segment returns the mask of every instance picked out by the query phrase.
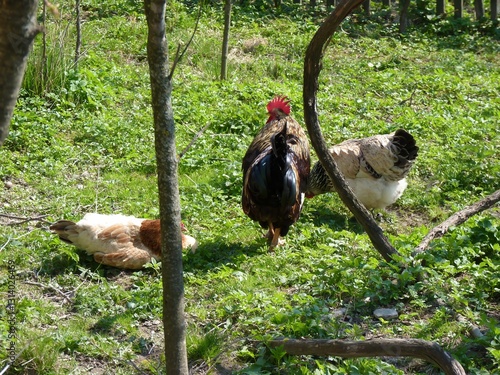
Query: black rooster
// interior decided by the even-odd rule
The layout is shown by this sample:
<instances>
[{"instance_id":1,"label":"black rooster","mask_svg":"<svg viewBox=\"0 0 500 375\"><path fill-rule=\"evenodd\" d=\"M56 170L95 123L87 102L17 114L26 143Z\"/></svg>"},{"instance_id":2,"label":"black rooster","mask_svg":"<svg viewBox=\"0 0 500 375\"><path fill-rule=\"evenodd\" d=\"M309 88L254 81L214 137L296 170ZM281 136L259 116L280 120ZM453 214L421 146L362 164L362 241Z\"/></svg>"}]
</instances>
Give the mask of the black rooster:
<instances>
[{"instance_id":1,"label":"black rooster","mask_svg":"<svg viewBox=\"0 0 500 375\"><path fill-rule=\"evenodd\" d=\"M289 227L297 221L301 211L310 168L310 155L308 139L304 131L297 121L290 116L290 105L286 97L275 97L267 106L269 117L266 124L255 137L244 156L242 165L243 171L243 183L242 204L243 210L253 221L258 221L263 228L268 229L267 237L270 242L270 250L274 249L280 242L280 236L283 237L288 233Z\"/></svg>"}]
</instances>

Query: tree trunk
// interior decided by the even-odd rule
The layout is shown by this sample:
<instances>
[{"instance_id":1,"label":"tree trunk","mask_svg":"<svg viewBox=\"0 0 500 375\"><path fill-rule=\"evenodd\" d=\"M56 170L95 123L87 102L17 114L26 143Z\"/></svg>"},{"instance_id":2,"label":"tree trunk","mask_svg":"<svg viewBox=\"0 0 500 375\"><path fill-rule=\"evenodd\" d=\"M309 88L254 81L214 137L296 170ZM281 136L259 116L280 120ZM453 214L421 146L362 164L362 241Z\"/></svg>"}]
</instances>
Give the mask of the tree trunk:
<instances>
[{"instance_id":1,"label":"tree trunk","mask_svg":"<svg viewBox=\"0 0 500 375\"><path fill-rule=\"evenodd\" d=\"M405 33L407 29L409 23L408 16L408 9L410 4L410 0L401 0L400 3L400 19L399 32L401 33Z\"/></svg>"},{"instance_id":2,"label":"tree trunk","mask_svg":"<svg viewBox=\"0 0 500 375\"><path fill-rule=\"evenodd\" d=\"M495 22L497 22L497 19L499 14L500 4L500 0L491 0L490 3L490 10L491 14L490 15L490 19Z\"/></svg>"},{"instance_id":3,"label":"tree trunk","mask_svg":"<svg viewBox=\"0 0 500 375\"><path fill-rule=\"evenodd\" d=\"M164 329L166 369L168 374L188 375L188 368L186 346L186 326L184 314L184 295L180 217L180 203L178 187L177 162L175 143L175 128L171 98L172 92L172 83L168 68L169 64L168 51L165 28L165 16L166 0L144 0L145 10L148 26L148 32L147 51L150 74L155 135L155 145L158 175L158 181L162 244L163 319Z\"/></svg>"},{"instance_id":4,"label":"tree trunk","mask_svg":"<svg viewBox=\"0 0 500 375\"><path fill-rule=\"evenodd\" d=\"M335 356L346 358L373 357L410 357L423 359L435 364L440 367L446 375L467 375L459 362L454 359L437 344L432 342L416 339L377 339L362 341L350 341L318 339L303 340L293 339L286 339L284 340L273 340L268 343L270 347L278 347L282 346L287 354L298 355Z\"/></svg>"},{"instance_id":5,"label":"tree trunk","mask_svg":"<svg viewBox=\"0 0 500 375\"><path fill-rule=\"evenodd\" d=\"M392 256L398 253L383 234L382 230L365 207L356 198L339 170L335 161L329 152L328 147L322 135L318 119L316 94L319 86L318 78L322 67L321 61L323 53L336 29L347 15L354 9L360 5L365 0L344 0L339 3L335 9L322 24L313 37L306 51L304 67L304 85L303 89L304 117L311 141L319 159L331 179L336 190L344 204L349 208L370 238L374 246L387 261L392 261Z\"/></svg>"},{"instance_id":6,"label":"tree trunk","mask_svg":"<svg viewBox=\"0 0 500 375\"><path fill-rule=\"evenodd\" d=\"M80 53L81 47L81 27L80 6L80 0L76 0L75 4L76 22L76 44L75 49L74 64L75 70L78 70L78 63L80 59L81 51Z\"/></svg>"},{"instance_id":7,"label":"tree trunk","mask_svg":"<svg viewBox=\"0 0 500 375\"><path fill-rule=\"evenodd\" d=\"M371 15L371 0L364 0L362 3L362 7L365 15L368 17Z\"/></svg>"},{"instance_id":8,"label":"tree trunk","mask_svg":"<svg viewBox=\"0 0 500 375\"><path fill-rule=\"evenodd\" d=\"M436 14L439 16L443 16L445 13L446 0L437 0L436 3Z\"/></svg>"},{"instance_id":9,"label":"tree trunk","mask_svg":"<svg viewBox=\"0 0 500 375\"><path fill-rule=\"evenodd\" d=\"M463 0L454 0L454 17L458 19L463 17Z\"/></svg>"},{"instance_id":10,"label":"tree trunk","mask_svg":"<svg viewBox=\"0 0 500 375\"><path fill-rule=\"evenodd\" d=\"M225 0L224 17L224 29L222 49L221 70L221 80L227 80L227 58L228 54L229 36L231 18L232 0Z\"/></svg>"},{"instance_id":11,"label":"tree trunk","mask_svg":"<svg viewBox=\"0 0 500 375\"><path fill-rule=\"evenodd\" d=\"M4 0L0 2L0 70L2 73L0 76L0 147L8 134L12 116L24 75L28 56L31 49L35 37L41 30L36 21L37 0Z\"/></svg>"},{"instance_id":12,"label":"tree trunk","mask_svg":"<svg viewBox=\"0 0 500 375\"><path fill-rule=\"evenodd\" d=\"M475 10L476 20L479 20L483 18L484 16L484 4L483 0L474 0L474 6Z\"/></svg>"}]
</instances>

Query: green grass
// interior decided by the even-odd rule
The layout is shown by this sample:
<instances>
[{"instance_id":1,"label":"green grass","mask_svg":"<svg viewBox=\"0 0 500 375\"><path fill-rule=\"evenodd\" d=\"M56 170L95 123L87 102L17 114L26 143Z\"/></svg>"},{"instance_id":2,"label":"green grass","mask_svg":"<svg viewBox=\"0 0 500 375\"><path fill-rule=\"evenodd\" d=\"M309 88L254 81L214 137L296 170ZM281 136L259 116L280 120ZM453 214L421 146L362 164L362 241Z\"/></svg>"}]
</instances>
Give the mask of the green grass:
<instances>
[{"instance_id":1,"label":"green grass","mask_svg":"<svg viewBox=\"0 0 500 375\"><path fill-rule=\"evenodd\" d=\"M250 6L234 8L227 82L218 81L223 23L219 4L205 5L198 32L175 74L173 99L178 153L186 147L200 128L210 125L179 162L179 180L183 222L200 243L197 253L184 255L188 355L194 373L370 374L437 373L430 364L402 359L354 359L294 357L266 348L264 341L276 337L334 338L356 340L378 337L419 338L438 342L463 364L469 374L495 374L500 365L499 294L500 213L497 207L467 221L433 243L423 266L409 255L431 227L462 208L500 188L500 139L498 132L500 113L500 62L497 35L489 23L429 19L403 36L396 34L397 26L386 22L382 11L368 20L358 13L345 22L325 53L318 94L320 122L328 143L387 132L402 126L415 136L421 149L404 196L384 214L382 226L408 266L404 272L383 260L349 212L333 193L307 201L299 222L292 227L285 246L269 254L260 228L244 215L240 207L241 183L241 159L252 138L265 121L265 104L276 93L291 97L294 116L302 122L302 77L304 49L325 15L286 3L279 12L257 1ZM126 272L100 266L90 257L57 240L48 232L48 224L61 218L79 220L86 212L121 213L150 218L159 217L153 130L146 51L146 25L141 2L121 1L101 3L90 1L84 6L83 55L76 73L62 63L52 68L62 83L41 89L36 82L36 65L31 66L14 115L10 135L0 151L0 178L5 184L0 193L0 294L7 295L9 278L7 262L16 264L16 349L19 356L9 374L76 374L98 369L115 374L164 373L160 264L154 264L142 271ZM171 52L188 38L195 23L196 6L191 3L170 2L167 25ZM68 2L61 20L48 23L50 50L72 62L74 35ZM384 323L371 315L377 307L396 307L399 319ZM0 344L9 346L7 311L0 308ZM459 314L484 332L483 338L470 338L468 325L458 319ZM37 40L32 59L40 55L41 40ZM7 355L0 351L0 369L7 363Z\"/></svg>"}]
</instances>

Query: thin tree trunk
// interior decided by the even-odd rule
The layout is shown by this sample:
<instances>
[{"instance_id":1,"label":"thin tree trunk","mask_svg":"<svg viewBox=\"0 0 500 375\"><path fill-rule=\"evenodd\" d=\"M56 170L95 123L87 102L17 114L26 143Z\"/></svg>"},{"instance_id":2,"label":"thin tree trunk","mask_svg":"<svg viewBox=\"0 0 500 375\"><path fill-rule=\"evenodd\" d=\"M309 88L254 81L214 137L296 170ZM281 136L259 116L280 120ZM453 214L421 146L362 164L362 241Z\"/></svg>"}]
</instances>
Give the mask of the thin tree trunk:
<instances>
[{"instance_id":1,"label":"thin tree trunk","mask_svg":"<svg viewBox=\"0 0 500 375\"><path fill-rule=\"evenodd\" d=\"M364 0L344 0L339 3L335 9L322 24L313 37L306 51L304 67L304 85L303 89L304 117L311 141L319 159L331 179L336 190L344 204L349 208L370 238L374 246L387 261L391 261L393 255L399 254L396 250L384 235L382 230L365 207L359 202L346 182L330 152L321 132L317 110L317 93L319 85L318 79L322 66L321 60L323 53L336 29L347 15L354 9L362 4Z\"/></svg>"},{"instance_id":2,"label":"thin tree trunk","mask_svg":"<svg viewBox=\"0 0 500 375\"><path fill-rule=\"evenodd\" d=\"M462 18L463 16L463 0L454 0L454 17L457 18Z\"/></svg>"},{"instance_id":3,"label":"thin tree trunk","mask_svg":"<svg viewBox=\"0 0 500 375\"><path fill-rule=\"evenodd\" d=\"M75 49L74 64L75 70L78 70L78 63L80 58L81 52L80 53L81 45L81 27L80 6L80 0L76 0L75 4L76 22L76 44Z\"/></svg>"},{"instance_id":4,"label":"thin tree trunk","mask_svg":"<svg viewBox=\"0 0 500 375\"><path fill-rule=\"evenodd\" d=\"M362 3L362 7L366 16L370 16L371 14L371 0L364 0Z\"/></svg>"},{"instance_id":5,"label":"thin tree trunk","mask_svg":"<svg viewBox=\"0 0 500 375\"><path fill-rule=\"evenodd\" d=\"M401 0L400 3L400 17L399 32L401 33L405 33L408 27L409 22L408 17L408 9L410 4L410 0Z\"/></svg>"},{"instance_id":6,"label":"thin tree trunk","mask_svg":"<svg viewBox=\"0 0 500 375\"><path fill-rule=\"evenodd\" d=\"M441 16L445 14L445 10L446 0L437 0L436 3L436 14L439 16Z\"/></svg>"},{"instance_id":7,"label":"thin tree trunk","mask_svg":"<svg viewBox=\"0 0 500 375\"><path fill-rule=\"evenodd\" d=\"M362 341L350 341L318 339L285 339L283 340L272 340L267 344L272 347L278 347L282 346L287 354L298 355L335 356L346 358L373 357L410 357L423 359L435 364L440 367L446 375L467 375L459 362L454 359L436 343L417 339L377 339Z\"/></svg>"},{"instance_id":8,"label":"thin tree trunk","mask_svg":"<svg viewBox=\"0 0 500 375\"><path fill-rule=\"evenodd\" d=\"M40 73L41 85L39 90L37 90L38 93L45 94L47 90L48 73L47 58L47 33L43 31L42 36L42 51L41 66ZM46 26L47 10L46 1L43 1L42 12L42 24L44 28Z\"/></svg>"},{"instance_id":9,"label":"thin tree trunk","mask_svg":"<svg viewBox=\"0 0 500 375\"><path fill-rule=\"evenodd\" d=\"M497 19L499 14L500 4L500 0L491 0L490 3L490 19L495 22L497 22Z\"/></svg>"},{"instance_id":10,"label":"thin tree trunk","mask_svg":"<svg viewBox=\"0 0 500 375\"><path fill-rule=\"evenodd\" d=\"M475 10L476 20L479 20L483 18L484 16L484 4L483 0L474 0L474 6Z\"/></svg>"},{"instance_id":11,"label":"thin tree trunk","mask_svg":"<svg viewBox=\"0 0 500 375\"><path fill-rule=\"evenodd\" d=\"M144 0L145 10L148 26L148 32L147 51L150 74L155 135L155 145L158 175L158 181L162 243L163 323L164 327L166 370L168 374L188 375L188 368L186 346L186 324L184 314L184 295L180 217L180 203L178 187L177 164L177 158L175 144L175 128L171 98L172 92L171 76L168 70L169 63L168 54L168 47L165 29L165 16L166 0Z\"/></svg>"},{"instance_id":12,"label":"thin tree trunk","mask_svg":"<svg viewBox=\"0 0 500 375\"><path fill-rule=\"evenodd\" d=\"M228 55L229 35L231 19L232 0L225 0L224 17L224 29L222 49L221 70L221 80L227 80L227 59Z\"/></svg>"},{"instance_id":13,"label":"thin tree trunk","mask_svg":"<svg viewBox=\"0 0 500 375\"><path fill-rule=\"evenodd\" d=\"M36 21L37 0L4 0L0 2L0 113L0 146L2 145L8 133L13 112L24 75L28 56L32 46L35 37L41 30Z\"/></svg>"}]
</instances>

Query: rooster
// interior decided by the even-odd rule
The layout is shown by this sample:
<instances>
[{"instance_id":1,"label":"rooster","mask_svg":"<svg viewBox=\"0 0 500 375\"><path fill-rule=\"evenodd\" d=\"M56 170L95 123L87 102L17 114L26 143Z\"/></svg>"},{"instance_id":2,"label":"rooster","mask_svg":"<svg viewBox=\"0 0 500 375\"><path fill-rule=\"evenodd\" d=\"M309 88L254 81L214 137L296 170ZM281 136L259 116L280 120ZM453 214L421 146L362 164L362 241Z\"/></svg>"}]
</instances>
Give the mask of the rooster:
<instances>
[{"instance_id":1,"label":"rooster","mask_svg":"<svg viewBox=\"0 0 500 375\"><path fill-rule=\"evenodd\" d=\"M290 104L286 97L277 96L266 105L269 117L265 125L254 138L242 161L243 177L242 206L244 213L254 221L258 221L263 228L268 230L267 237L270 243L270 251L282 242L279 237L284 237L288 232L290 226L296 222L301 212L307 180L310 170L310 155L308 139L304 131L297 121L290 116Z\"/></svg>"},{"instance_id":2,"label":"rooster","mask_svg":"<svg viewBox=\"0 0 500 375\"><path fill-rule=\"evenodd\" d=\"M49 227L52 232L58 235L61 240L84 250L89 254L93 254L94 258L98 263L119 268L130 269L140 269L153 258L161 261L161 239L160 220L150 220L116 214L112 215L105 215L93 213L88 213L77 223L67 220L60 220ZM193 253L198 245L196 240L192 237L181 233L183 249L190 248ZM185 230L184 224L181 222L181 230Z\"/></svg>"},{"instance_id":3,"label":"rooster","mask_svg":"<svg viewBox=\"0 0 500 375\"><path fill-rule=\"evenodd\" d=\"M395 133L373 136L368 138L348 140L332 147L330 151L339 169L345 177L347 182L360 202L368 209L382 209L394 203L402 194L407 186L406 177L417 156L418 148L412 135L402 129L398 129ZM335 191L333 184L319 160L312 168L305 197L311 198L316 195Z\"/></svg>"}]
</instances>

